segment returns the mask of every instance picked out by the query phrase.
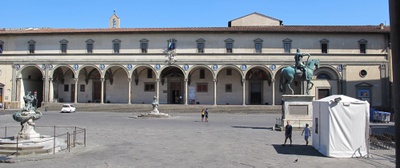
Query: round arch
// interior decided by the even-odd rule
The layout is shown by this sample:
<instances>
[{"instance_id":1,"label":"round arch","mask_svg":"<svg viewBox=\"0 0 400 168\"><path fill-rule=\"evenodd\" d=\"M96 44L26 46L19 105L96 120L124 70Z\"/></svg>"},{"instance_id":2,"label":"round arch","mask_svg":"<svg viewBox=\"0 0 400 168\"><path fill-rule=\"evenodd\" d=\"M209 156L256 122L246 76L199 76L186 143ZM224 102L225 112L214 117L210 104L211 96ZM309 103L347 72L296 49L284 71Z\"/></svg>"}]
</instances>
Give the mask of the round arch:
<instances>
[{"instance_id":1,"label":"round arch","mask_svg":"<svg viewBox=\"0 0 400 168\"><path fill-rule=\"evenodd\" d=\"M19 80L21 83L21 88L16 89L19 90L21 95L19 98L21 102L23 102L22 98L27 92L31 92L32 94L36 92L36 96L37 100L36 103L36 107L40 107L42 103L45 99L44 86L44 73L42 69L37 65L33 64L29 64L24 66L19 70L19 77L23 80Z\"/></svg>"},{"instance_id":2,"label":"round arch","mask_svg":"<svg viewBox=\"0 0 400 168\"><path fill-rule=\"evenodd\" d=\"M124 71L126 74L128 78L130 74L127 68L124 66L120 64L111 64L107 66L104 70L104 72L106 72L110 69L117 67L119 68L115 71L115 73L120 70L124 70Z\"/></svg>"},{"instance_id":3,"label":"round arch","mask_svg":"<svg viewBox=\"0 0 400 168\"><path fill-rule=\"evenodd\" d=\"M224 69L229 68L235 69L238 73L239 72L240 75L243 80L243 78L244 74L242 70L238 67L236 65L230 64L225 64L227 65L223 65L219 68L218 69L215 73L215 74L214 78L217 79L219 74L220 74L220 71L221 73Z\"/></svg>"},{"instance_id":4,"label":"round arch","mask_svg":"<svg viewBox=\"0 0 400 168\"><path fill-rule=\"evenodd\" d=\"M22 72L25 70L23 69L34 67L38 70L40 71L42 76L45 76L44 71L42 71L40 66L35 64L27 64L23 66L17 71L16 77L18 78L22 78Z\"/></svg>"},{"instance_id":5,"label":"round arch","mask_svg":"<svg viewBox=\"0 0 400 168\"><path fill-rule=\"evenodd\" d=\"M186 74L185 75L186 78L189 78L191 73L194 71L195 71L200 68L202 68L206 69L212 74L213 78L215 78L215 74L213 70L208 66L204 64L200 64L202 65L194 65L192 66L188 69Z\"/></svg>"},{"instance_id":6,"label":"round arch","mask_svg":"<svg viewBox=\"0 0 400 168\"><path fill-rule=\"evenodd\" d=\"M327 66L322 66L314 72L314 76L317 76L324 73L328 75L333 80L339 80L341 76L339 72L338 73L337 69L329 65Z\"/></svg>"}]
</instances>

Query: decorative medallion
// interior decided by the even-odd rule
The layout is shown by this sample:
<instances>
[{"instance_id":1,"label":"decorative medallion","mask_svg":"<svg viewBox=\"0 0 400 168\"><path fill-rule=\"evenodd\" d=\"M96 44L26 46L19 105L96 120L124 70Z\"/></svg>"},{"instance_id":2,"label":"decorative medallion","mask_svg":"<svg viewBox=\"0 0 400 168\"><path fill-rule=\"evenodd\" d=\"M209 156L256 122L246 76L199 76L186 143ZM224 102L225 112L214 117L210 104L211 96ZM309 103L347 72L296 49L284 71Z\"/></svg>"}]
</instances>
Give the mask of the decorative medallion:
<instances>
[{"instance_id":1,"label":"decorative medallion","mask_svg":"<svg viewBox=\"0 0 400 168\"><path fill-rule=\"evenodd\" d=\"M218 70L218 65L214 65L216 64L212 65L212 69L215 71Z\"/></svg>"},{"instance_id":2,"label":"decorative medallion","mask_svg":"<svg viewBox=\"0 0 400 168\"><path fill-rule=\"evenodd\" d=\"M19 70L20 69L20 65L18 64L15 65L16 70Z\"/></svg>"},{"instance_id":3,"label":"decorative medallion","mask_svg":"<svg viewBox=\"0 0 400 168\"><path fill-rule=\"evenodd\" d=\"M274 64L273 63L270 67L271 70L276 70L276 65Z\"/></svg>"},{"instance_id":4,"label":"decorative medallion","mask_svg":"<svg viewBox=\"0 0 400 168\"><path fill-rule=\"evenodd\" d=\"M186 63L183 67L186 72L189 68L189 65L187 64Z\"/></svg>"},{"instance_id":5,"label":"decorative medallion","mask_svg":"<svg viewBox=\"0 0 400 168\"><path fill-rule=\"evenodd\" d=\"M160 70L161 67L160 64L156 64L155 67L156 70Z\"/></svg>"},{"instance_id":6,"label":"decorative medallion","mask_svg":"<svg viewBox=\"0 0 400 168\"><path fill-rule=\"evenodd\" d=\"M100 69L103 70L105 69L105 65L104 64L100 64Z\"/></svg>"},{"instance_id":7,"label":"decorative medallion","mask_svg":"<svg viewBox=\"0 0 400 168\"><path fill-rule=\"evenodd\" d=\"M338 65L337 69L340 71L342 71L343 68L342 65Z\"/></svg>"},{"instance_id":8,"label":"decorative medallion","mask_svg":"<svg viewBox=\"0 0 400 168\"><path fill-rule=\"evenodd\" d=\"M46 65L44 64L42 64L42 69L45 70L46 69Z\"/></svg>"},{"instance_id":9,"label":"decorative medallion","mask_svg":"<svg viewBox=\"0 0 400 168\"><path fill-rule=\"evenodd\" d=\"M132 68L132 64L128 64L127 66L128 70L131 70Z\"/></svg>"},{"instance_id":10,"label":"decorative medallion","mask_svg":"<svg viewBox=\"0 0 400 168\"><path fill-rule=\"evenodd\" d=\"M75 70L78 70L79 66L78 64L75 64L74 67Z\"/></svg>"},{"instance_id":11,"label":"decorative medallion","mask_svg":"<svg viewBox=\"0 0 400 168\"><path fill-rule=\"evenodd\" d=\"M53 65L51 64L49 64L49 70L52 70L53 69Z\"/></svg>"},{"instance_id":12,"label":"decorative medallion","mask_svg":"<svg viewBox=\"0 0 400 168\"><path fill-rule=\"evenodd\" d=\"M244 64L243 65L242 63L241 68L244 72L247 68L248 67Z\"/></svg>"}]
</instances>

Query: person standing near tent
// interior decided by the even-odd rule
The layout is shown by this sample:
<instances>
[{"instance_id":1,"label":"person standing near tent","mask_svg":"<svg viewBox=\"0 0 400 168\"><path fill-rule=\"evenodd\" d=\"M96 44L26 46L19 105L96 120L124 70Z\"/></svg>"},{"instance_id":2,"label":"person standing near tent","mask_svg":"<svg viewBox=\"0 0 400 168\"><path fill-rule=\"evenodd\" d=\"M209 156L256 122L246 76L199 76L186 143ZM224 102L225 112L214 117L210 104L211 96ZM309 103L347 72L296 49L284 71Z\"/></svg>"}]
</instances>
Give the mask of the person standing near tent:
<instances>
[{"instance_id":1,"label":"person standing near tent","mask_svg":"<svg viewBox=\"0 0 400 168\"><path fill-rule=\"evenodd\" d=\"M306 123L306 126L303 130L301 135L303 135L304 132L304 138L306 142L306 144L307 146L309 142L308 141L309 136L311 136L311 133L309 127L308 129L309 125L310 124Z\"/></svg>"},{"instance_id":2,"label":"person standing near tent","mask_svg":"<svg viewBox=\"0 0 400 168\"><path fill-rule=\"evenodd\" d=\"M281 145L284 146L285 146L288 138L290 140L290 144L289 146L293 145L292 144L292 125L291 127L290 122L288 119L287 124L285 127L285 139L284 144Z\"/></svg>"}]
</instances>

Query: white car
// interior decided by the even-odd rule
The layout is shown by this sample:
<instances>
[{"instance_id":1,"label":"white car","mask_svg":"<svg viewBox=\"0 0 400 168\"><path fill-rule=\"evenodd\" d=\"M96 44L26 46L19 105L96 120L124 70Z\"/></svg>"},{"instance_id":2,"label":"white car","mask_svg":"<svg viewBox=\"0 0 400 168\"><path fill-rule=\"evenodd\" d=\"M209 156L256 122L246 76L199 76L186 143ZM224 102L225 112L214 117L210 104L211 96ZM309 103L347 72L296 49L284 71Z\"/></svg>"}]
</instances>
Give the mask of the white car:
<instances>
[{"instance_id":1,"label":"white car","mask_svg":"<svg viewBox=\"0 0 400 168\"><path fill-rule=\"evenodd\" d=\"M71 112L75 113L76 111L76 107L72 104L63 104L61 111L61 113L68 112L69 113L73 113Z\"/></svg>"}]
</instances>

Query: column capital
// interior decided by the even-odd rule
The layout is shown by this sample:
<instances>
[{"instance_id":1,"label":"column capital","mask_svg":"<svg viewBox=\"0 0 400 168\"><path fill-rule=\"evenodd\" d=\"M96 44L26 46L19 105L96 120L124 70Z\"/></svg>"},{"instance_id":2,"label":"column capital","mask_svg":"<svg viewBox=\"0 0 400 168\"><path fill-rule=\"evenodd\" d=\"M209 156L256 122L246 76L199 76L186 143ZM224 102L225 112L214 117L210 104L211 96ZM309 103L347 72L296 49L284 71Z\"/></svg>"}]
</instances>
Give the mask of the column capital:
<instances>
[{"instance_id":1,"label":"column capital","mask_svg":"<svg viewBox=\"0 0 400 168\"><path fill-rule=\"evenodd\" d=\"M79 81L79 78L74 78L75 83L76 82Z\"/></svg>"},{"instance_id":2,"label":"column capital","mask_svg":"<svg viewBox=\"0 0 400 168\"><path fill-rule=\"evenodd\" d=\"M127 78L128 82L132 82L132 78Z\"/></svg>"}]
</instances>

